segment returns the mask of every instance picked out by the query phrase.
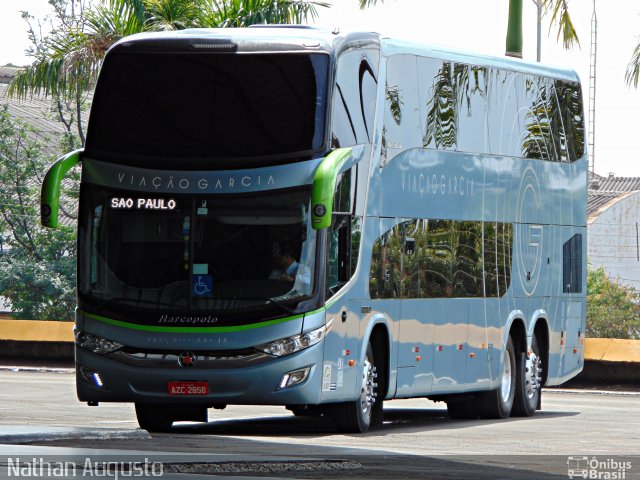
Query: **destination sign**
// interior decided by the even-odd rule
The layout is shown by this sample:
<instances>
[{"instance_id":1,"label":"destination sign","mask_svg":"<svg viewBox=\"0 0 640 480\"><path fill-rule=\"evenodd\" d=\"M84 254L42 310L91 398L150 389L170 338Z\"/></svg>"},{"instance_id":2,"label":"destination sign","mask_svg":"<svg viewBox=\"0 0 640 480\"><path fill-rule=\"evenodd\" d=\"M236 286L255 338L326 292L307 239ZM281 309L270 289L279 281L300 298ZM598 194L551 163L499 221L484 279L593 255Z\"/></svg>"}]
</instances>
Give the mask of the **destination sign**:
<instances>
[{"instance_id":1,"label":"destination sign","mask_svg":"<svg viewBox=\"0 0 640 480\"><path fill-rule=\"evenodd\" d=\"M111 209L124 210L161 210L172 211L176 209L177 203L175 199L153 198L142 198L120 197L112 197L110 200L109 205Z\"/></svg>"}]
</instances>

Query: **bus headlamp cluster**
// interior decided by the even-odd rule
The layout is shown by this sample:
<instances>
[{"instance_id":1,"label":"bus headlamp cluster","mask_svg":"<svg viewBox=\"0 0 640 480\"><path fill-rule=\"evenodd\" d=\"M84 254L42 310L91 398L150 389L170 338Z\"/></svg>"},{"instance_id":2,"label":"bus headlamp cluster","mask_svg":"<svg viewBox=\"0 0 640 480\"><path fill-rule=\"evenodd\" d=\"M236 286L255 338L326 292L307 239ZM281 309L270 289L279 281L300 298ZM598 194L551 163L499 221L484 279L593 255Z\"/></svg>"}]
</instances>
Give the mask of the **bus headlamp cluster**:
<instances>
[{"instance_id":1,"label":"bus headlamp cluster","mask_svg":"<svg viewBox=\"0 0 640 480\"><path fill-rule=\"evenodd\" d=\"M325 325L315 330L298 335L284 338L255 347L259 351L278 357L286 356L310 347L320 342L326 335L331 328L333 321L331 320Z\"/></svg>"},{"instance_id":2,"label":"bus headlamp cluster","mask_svg":"<svg viewBox=\"0 0 640 480\"><path fill-rule=\"evenodd\" d=\"M75 331L75 342L77 346L91 351L97 354L105 354L113 352L124 347L124 345L92 334L80 331Z\"/></svg>"}]
</instances>

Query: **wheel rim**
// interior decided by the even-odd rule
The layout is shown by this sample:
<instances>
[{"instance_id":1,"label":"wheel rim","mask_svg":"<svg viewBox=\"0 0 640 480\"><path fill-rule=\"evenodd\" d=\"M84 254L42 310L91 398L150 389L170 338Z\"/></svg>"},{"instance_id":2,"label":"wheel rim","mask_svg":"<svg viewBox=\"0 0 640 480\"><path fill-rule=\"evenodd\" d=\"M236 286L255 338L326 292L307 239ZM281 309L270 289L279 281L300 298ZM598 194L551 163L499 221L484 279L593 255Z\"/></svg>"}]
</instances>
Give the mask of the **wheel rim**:
<instances>
[{"instance_id":1,"label":"wheel rim","mask_svg":"<svg viewBox=\"0 0 640 480\"><path fill-rule=\"evenodd\" d=\"M525 381L526 379L525 388L527 398L531 400L540 390L542 381L542 360L534 351L528 355L526 362L526 366Z\"/></svg>"},{"instance_id":2,"label":"wheel rim","mask_svg":"<svg viewBox=\"0 0 640 480\"><path fill-rule=\"evenodd\" d=\"M362 379L362 383L360 399L360 407L363 418L370 418L372 413L372 409L376 399L377 391L375 380L377 376L376 367L371 362L368 355L365 357Z\"/></svg>"},{"instance_id":3,"label":"wheel rim","mask_svg":"<svg viewBox=\"0 0 640 480\"><path fill-rule=\"evenodd\" d=\"M501 394L502 400L506 403L508 402L510 397L512 385L512 369L511 354L508 348L505 352L503 372L501 386Z\"/></svg>"}]
</instances>

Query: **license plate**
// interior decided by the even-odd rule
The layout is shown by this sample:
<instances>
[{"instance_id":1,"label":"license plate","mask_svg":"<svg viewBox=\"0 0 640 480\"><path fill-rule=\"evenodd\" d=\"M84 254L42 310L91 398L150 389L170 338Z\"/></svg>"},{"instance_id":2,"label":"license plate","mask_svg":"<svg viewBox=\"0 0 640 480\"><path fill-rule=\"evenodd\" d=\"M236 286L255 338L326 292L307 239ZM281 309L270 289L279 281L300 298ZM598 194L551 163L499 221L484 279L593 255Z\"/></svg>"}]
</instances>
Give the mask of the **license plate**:
<instances>
[{"instance_id":1,"label":"license plate","mask_svg":"<svg viewBox=\"0 0 640 480\"><path fill-rule=\"evenodd\" d=\"M191 381L187 382L183 381L177 381L173 382L168 382L168 391L169 395L176 396L205 395L209 395L209 386L208 382L204 381Z\"/></svg>"}]
</instances>

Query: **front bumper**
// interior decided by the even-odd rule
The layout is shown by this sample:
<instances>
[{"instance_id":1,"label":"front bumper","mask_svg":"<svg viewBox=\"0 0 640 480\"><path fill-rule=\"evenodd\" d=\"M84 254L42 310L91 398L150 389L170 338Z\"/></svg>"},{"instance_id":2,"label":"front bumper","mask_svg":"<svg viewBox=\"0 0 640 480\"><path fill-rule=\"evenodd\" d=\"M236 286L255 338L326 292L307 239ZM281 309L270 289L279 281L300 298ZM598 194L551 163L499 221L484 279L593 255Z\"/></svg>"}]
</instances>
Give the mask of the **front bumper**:
<instances>
[{"instance_id":1,"label":"front bumper","mask_svg":"<svg viewBox=\"0 0 640 480\"><path fill-rule=\"evenodd\" d=\"M321 388L323 341L311 347L287 356L226 368L185 368L178 366L160 366L152 361L146 366L141 362L130 363L118 360L116 356L98 355L76 346L76 386L79 400L89 402L181 403L215 405L224 404L256 404L271 405L318 404L321 400ZM168 381L206 381L209 385L209 395L171 396L168 392ZM302 383L283 389L278 388L284 374L305 367L310 367L309 375ZM103 386L99 386L80 372L82 368L99 374Z\"/></svg>"}]
</instances>

